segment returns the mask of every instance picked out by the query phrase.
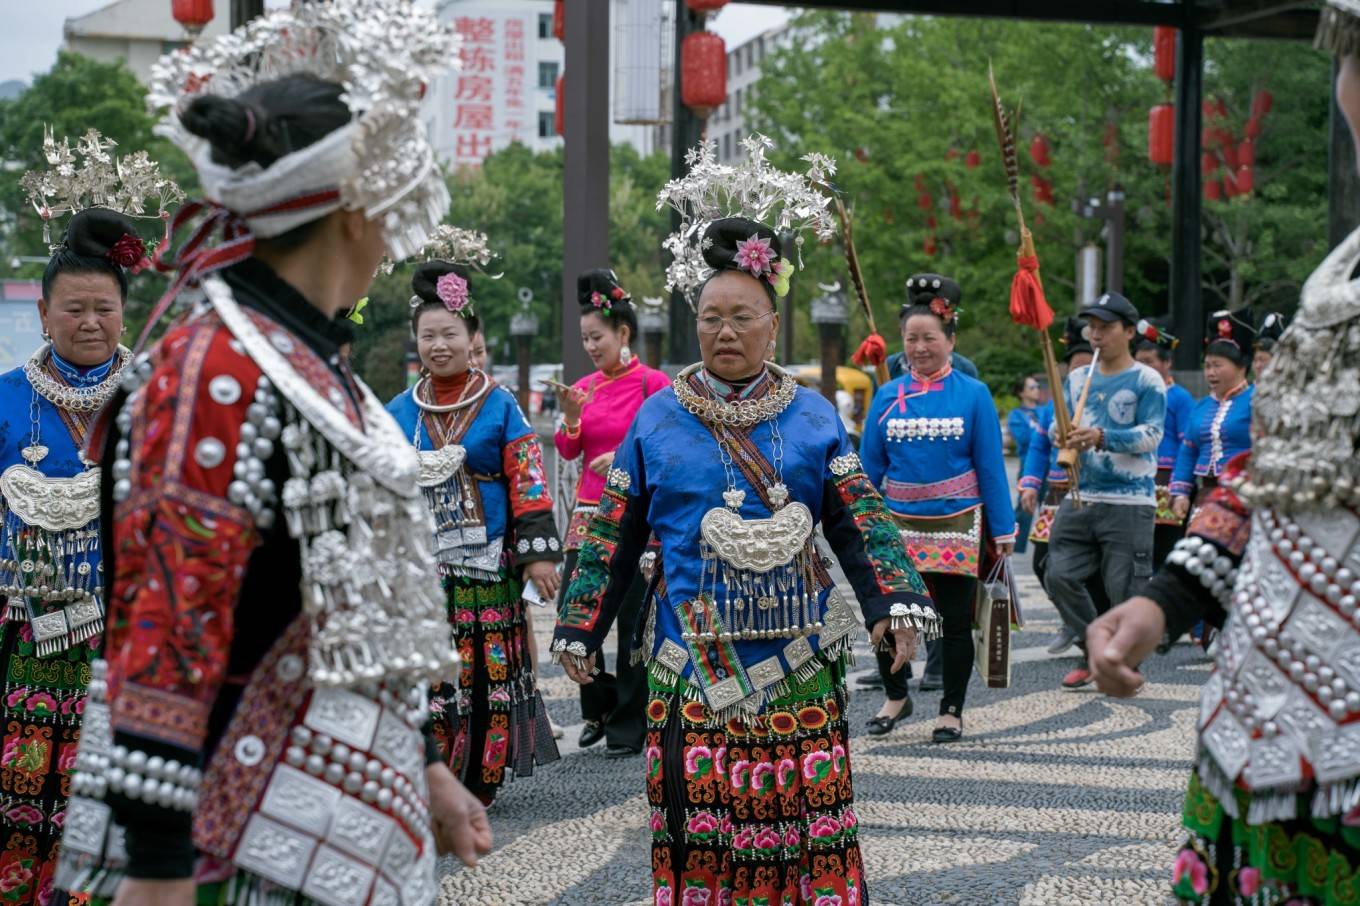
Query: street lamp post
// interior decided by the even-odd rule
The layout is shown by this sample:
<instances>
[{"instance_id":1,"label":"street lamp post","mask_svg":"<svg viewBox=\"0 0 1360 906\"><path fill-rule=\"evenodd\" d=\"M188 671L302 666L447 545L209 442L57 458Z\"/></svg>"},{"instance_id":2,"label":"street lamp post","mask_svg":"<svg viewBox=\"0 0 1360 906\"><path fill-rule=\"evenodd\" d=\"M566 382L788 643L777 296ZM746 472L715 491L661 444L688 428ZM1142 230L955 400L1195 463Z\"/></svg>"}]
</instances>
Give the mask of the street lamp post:
<instances>
[{"instance_id":1,"label":"street lamp post","mask_svg":"<svg viewBox=\"0 0 1360 906\"><path fill-rule=\"evenodd\" d=\"M823 293L813 300L810 311L810 321L818 327L820 342L821 381L821 394L834 405L836 401L837 379L837 368L844 359L843 332L849 318L848 304L840 282L830 285L818 284Z\"/></svg>"},{"instance_id":2,"label":"street lamp post","mask_svg":"<svg viewBox=\"0 0 1360 906\"><path fill-rule=\"evenodd\" d=\"M1106 242L1106 270L1105 291L1123 293L1125 209L1125 193L1121 185L1115 184L1108 191L1104 199L1094 195L1082 200L1086 193L1083 186L1079 185L1078 191L1079 197L1073 203L1073 211L1088 219L1102 219L1107 221L1103 231Z\"/></svg>"},{"instance_id":3,"label":"street lamp post","mask_svg":"<svg viewBox=\"0 0 1360 906\"><path fill-rule=\"evenodd\" d=\"M515 339L517 359L517 396L520 407L527 413L529 409L529 392L532 338L537 335L539 327L538 319L530 307L533 299L533 292L528 287L521 287L517 294L522 308L512 316L509 328L510 335Z\"/></svg>"},{"instance_id":4,"label":"street lamp post","mask_svg":"<svg viewBox=\"0 0 1360 906\"><path fill-rule=\"evenodd\" d=\"M644 362L650 367L659 368L662 361L662 342L668 323L668 315L663 298L658 297L643 298L643 303L637 310L639 329L642 341Z\"/></svg>"}]
</instances>

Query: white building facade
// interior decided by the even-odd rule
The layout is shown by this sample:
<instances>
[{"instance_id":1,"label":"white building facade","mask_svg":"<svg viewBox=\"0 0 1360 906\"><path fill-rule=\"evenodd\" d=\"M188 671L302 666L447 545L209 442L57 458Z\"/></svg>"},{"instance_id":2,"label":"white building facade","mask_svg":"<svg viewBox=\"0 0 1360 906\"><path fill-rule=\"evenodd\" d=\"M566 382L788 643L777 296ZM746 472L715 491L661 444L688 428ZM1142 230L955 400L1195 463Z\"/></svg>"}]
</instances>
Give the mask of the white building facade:
<instances>
[{"instance_id":1,"label":"white building facade","mask_svg":"<svg viewBox=\"0 0 1360 906\"><path fill-rule=\"evenodd\" d=\"M115 0L109 4L85 15L66 19L63 28L63 48L104 63L123 61L143 83L148 83L152 65L164 54L187 44L190 37L172 15L170 0ZM229 28L228 0L216 0L214 18L200 33L208 37L224 34Z\"/></svg>"}]
</instances>

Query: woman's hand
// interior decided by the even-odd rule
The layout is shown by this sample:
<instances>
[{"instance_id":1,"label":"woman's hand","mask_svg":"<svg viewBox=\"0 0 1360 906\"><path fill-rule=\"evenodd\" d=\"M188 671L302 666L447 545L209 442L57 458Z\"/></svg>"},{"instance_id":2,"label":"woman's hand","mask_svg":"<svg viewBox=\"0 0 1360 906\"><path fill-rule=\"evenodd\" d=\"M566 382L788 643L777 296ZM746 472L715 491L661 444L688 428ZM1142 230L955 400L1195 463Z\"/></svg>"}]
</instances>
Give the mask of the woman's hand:
<instances>
[{"instance_id":1,"label":"woman's hand","mask_svg":"<svg viewBox=\"0 0 1360 906\"><path fill-rule=\"evenodd\" d=\"M579 685L583 686L594 682L590 669L579 666L576 658L564 653L561 657L561 664L568 677Z\"/></svg>"},{"instance_id":2,"label":"woman's hand","mask_svg":"<svg viewBox=\"0 0 1360 906\"><path fill-rule=\"evenodd\" d=\"M565 423L572 428L579 427L582 409L586 396L586 392L578 387L560 392L560 403Z\"/></svg>"},{"instance_id":3,"label":"woman's hand","mask_svg":"<svg viewBox=\"0 0 1360 906\"><path fill-rule=\"evenodd\" d=\"M532 581L537 588L544 601L552 602L556 598L560 584L561 578L554 563L549 561L535 561L524 566L522 573L522 582Z\"/></svg>"},{"instance_id":4,"label":"woman's hand","mask_svg":"<svg viewBox=\"0 0 1360 906\"><path fill-rule=\"evenodd\" d=\"M1021 490L1020 495L1020 505L1027 513L1034 514L1038 505L1038 492L1031 488L1026 488Z\"/></svg>"},{"instance_id":5,"label":"woman's hand","mask_svg":"<svg viewBox=\"0 0 1360 906\"><path fill-rule=\"evenodd\" d=\"M911 628L888 629L891 622L890 618L884 618L876 623L871 633L871 645L876 648L883 640L886 635L891 634L894 657L891 672L896 673L909 663L915 652L918 640L916 630Z\"/></svg>"},{"instance_id":6,"label":"woman's hand","mask_svg":"<svg viewBox=\"0 0 1360 906\"><path fill-rule=\"evenodd\" d=\"M154 880L125 878L118 887L111 906L194 906L196 901L197 885L192 878L169 880Z\"/></svg>"},{"instance_id":7,"label":"woman's hand","mask_svg":"<svg viewBox=\"0 0 1360 906\"><path fill-rule=\"evenodd\" d=\"M1098 687L1104 693L1118 697L1130 697L1139 691L1145 681L1137 669L1146 657L1154 651L1166 632L1165 617L1161 608L1151 598L1134 597L1108 611L1089 626L1087 632L1088 661Z\"/></svg>"},{"instance_id":8,"label":"woman's hand","mask_svg":"<svg viewBox=\"0 0 1360 906\"><path fill-rule=\"evenodd\" d=\"M1006 557L1010 556L1014 553L1015 545L1014 541L998 542L996 545L998 557Z\"/></svg>"},{"instance_id":9,"label":"woman's hand","mask_svg":"<svg viewBox=\"0 0 1360 906\"><path fill-rule=\"evenodd\" d=\"M613 463L615 455L614 451L608 451L597 456L589 463L588 468L595 473L601 476L606 476Z\"/></svg>"},{"instance_id":10,"label":"woman's hand","mask_svg":"<svg viewBox=\"0 0 1360 906\"><path fill-rule=\"evenodd\" d=\"M490 853L493 841L491 828L483 804L457 780L445 764L436 762L425 769L430 795L430 805L437 851L442 855L452 854L469 867L475 867L478 857Z\"/></svg>"},{"instance_id":11,"label":"woman's hand","mask_svg":"<svg viewBox=\"0 0 1360 906\"><path fill-rule=\"evenodd\" d=\"M1189 497L1178 495L1172 498L1172 510L1178 519L1184 520L1187 518L1190 508L1190 502Z\"/></svg>"}]
</instances>

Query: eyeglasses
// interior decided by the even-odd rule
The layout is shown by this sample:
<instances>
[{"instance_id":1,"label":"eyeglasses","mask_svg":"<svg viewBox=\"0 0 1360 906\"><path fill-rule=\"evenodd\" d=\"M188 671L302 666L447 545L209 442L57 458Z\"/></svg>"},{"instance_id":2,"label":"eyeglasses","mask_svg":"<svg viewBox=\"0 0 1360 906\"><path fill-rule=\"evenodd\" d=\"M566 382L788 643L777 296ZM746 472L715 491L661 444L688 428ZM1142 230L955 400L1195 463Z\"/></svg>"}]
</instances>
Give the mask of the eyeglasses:
<instances>
[{"instance_id":1,"label":"eyeglasses","mask_svg":"<svg viewBox=\"0 0 1360 906\"><path fill-rule=\"evenodd\" d=\"M697 322L699 333L706 335L714 335L720 332L725 324L738 334L744 334L753 328L757 322L775 313L771 311L760 315L739 314L729 318L710 316L699 318Z\"/></svg>"}]
</instances>

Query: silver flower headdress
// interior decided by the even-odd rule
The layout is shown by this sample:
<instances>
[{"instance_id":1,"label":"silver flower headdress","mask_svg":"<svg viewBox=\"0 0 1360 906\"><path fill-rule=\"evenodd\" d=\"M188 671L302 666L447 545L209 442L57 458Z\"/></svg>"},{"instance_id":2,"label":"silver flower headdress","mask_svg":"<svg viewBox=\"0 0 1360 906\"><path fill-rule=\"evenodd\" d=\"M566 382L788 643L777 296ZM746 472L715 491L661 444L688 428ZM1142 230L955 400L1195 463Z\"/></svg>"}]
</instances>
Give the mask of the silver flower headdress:
<instances>
[{"instance_id":1,"label":"silver flower headdress","mask_svg":"<svg viewBox=\"0 0 1360 906\"><path fill-rule=\"evenodd\" d=\"M419 113L426 85L456 62L459 37L430 11L405 0L334 0L304 3L257 18L236 31L164 56L153 68L147 105L154 111L169 110L162 130L193 159L208 197L244 219L256 236L272 237L339 208L362 210L371 220L381 218L390 254L404 259L421 247L445 214L450 199ZM207 92L231 98L256 85L303 72L339 84L355 120L322 141L286 156L265 169L253 164L232 170L212 163L209 145L183 128L176 111L194 97ZM300 211L290 201L325 194L335 198L328 207L312 204Z\"/></svg>"},{"instance_id":2,"label":"silver flower headdress","mask_svg":"<svg viewBox=\"0 0 1360 906\"><path fill-rule=\"evenodd\" d=\"M487 234L478 231L442 224L436 228L431 236L414 257L421 261L439 261L457 265L473 270L491 279L500 279L503 274L488 274L485 268L497 254L490 250ZM475 316L468 281L458 274L450 273L438 278L436 290L438 297L450 311L464 317ZM410 300L411 309L418 308L425 300L414 294ZM386 273L392 273L391 260L383 262Z\"/></svg>"},{"instance_id":3,"label":"silver flower headdress","mask_svg":"<svg viewBox=\"0 0 1360 906\"><path fill-rule=\"evenodd\" d=\"M702 243L706 229L713 221L732 216L744 217L770 226L777 232L795 232L799 268L805 231L811 230L818 240L827 241L835 236L835 220L828 208L830 199L816 188L835 173L835 160L820 154L807 154L801 159L809 165L805 175L783 171L770 164L765 153L775 146L769 138L756 133L740 143L747 156L734 167L716 162L716 142L706 142L687 152L688 174L681 179L669 181L658 194L658 211L668 204L681 214L680 228L666 239L662 246L675 258L667 268L667 290L680 290L692 307L696 290L713 272L704 260Z\"/></svg>"},{"instance_id":4,"label":"silver flower headdress","mask_svg":"<svg viewBox=\"0 0 1360 906\"><path fill-rule=\"evenodd\" d=\"M43 152L50 169L27 171L19 182L30 203L43 221L43 241L52 245L52 222L60 217L93 207L107 208L134 218L166 218L170 207L183 200L184 194L174 182L162 176L158 164L143 151L120 157L112 152L118 144L92 128L72 145L68 136L58 143L50 127L44 127ZM154 213L148 213L148 204L155 207Z\"/></svg>"}]
</instances>

